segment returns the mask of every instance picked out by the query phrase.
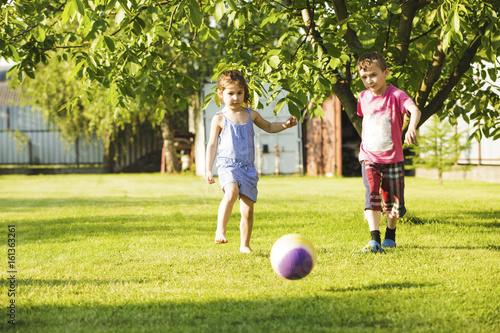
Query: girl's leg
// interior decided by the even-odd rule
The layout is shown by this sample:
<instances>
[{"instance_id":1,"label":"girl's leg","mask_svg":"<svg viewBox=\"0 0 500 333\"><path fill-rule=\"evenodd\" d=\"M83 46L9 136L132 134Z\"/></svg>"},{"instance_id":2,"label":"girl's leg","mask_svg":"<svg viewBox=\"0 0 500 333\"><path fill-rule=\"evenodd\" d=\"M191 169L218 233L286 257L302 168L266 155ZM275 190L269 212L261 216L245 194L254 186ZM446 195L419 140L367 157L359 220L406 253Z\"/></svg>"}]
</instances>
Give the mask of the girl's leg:
<instances>
[{"instance_id":1,"label":"girl's leg","mask_svg":"<svg viewBox=\"0 0 500 333\"><path fill-rule=\"evenodd\" d=\"M237 183L229 183L224 186L224 196L219 207L218 213L217 230L216 229L215 243L227 243L226 234L226 229L232 210L234 203L238 197L239 193L239 189Z\"/></svg>"},{"instance_id":2,"label":"girl's leg","mask_svg":"<svg viewBox=\"0 0 500 333\"><path fill-rule=\"evenodd\" d=\"M253 222L254 202L250 199L244 195L240 195L240 207L241 219L240 226L241 240L240 251L246 253L252 252L252 249L250 247L250 240L253 226Z\"/></svg>"}]
</instances>

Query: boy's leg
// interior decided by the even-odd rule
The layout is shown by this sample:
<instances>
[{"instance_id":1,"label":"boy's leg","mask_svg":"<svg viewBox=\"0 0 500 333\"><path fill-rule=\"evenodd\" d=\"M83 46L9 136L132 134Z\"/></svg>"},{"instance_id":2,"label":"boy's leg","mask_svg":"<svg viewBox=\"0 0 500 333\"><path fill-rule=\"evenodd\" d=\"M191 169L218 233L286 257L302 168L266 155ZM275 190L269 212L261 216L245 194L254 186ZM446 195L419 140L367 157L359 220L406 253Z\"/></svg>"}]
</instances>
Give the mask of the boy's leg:
<instances>
[{"instance_id":1,"label":"boy's leg","mask_svg":"<svg viewBox=\"0 0 500 333\"><path fill-rule=\"evenodd\" d=\"M252 249L250 247L250 240L253 226L253 222L254 202L245 195L241 194L240 197L240 207L241 219L240 226L241 240L240 251L246 253L252 252Z\"/></svg>"},{"instance_id":2,"label":"boy's leg","mask_svg":"<svg viewBox=\"0 0 500 333\"><path fill-rule=\"evenodd\" d=\"M396 229L398 218L389 213L387 213L387 226L383 243L382 242L382 247L385 248L395 248L396 246L395 238L396 234Z\"/></svg>"},{"instance_id":3,"label":"boy's leg","mask_svg":"<svg viewBox=\"0 0 500 333\"><path fill-rule=\"evenodd\" d=\"M363 248L362 252L382 252L381 246L380 231L381 206L380 187L381 180L380 165L366 161L362 161L362 172L363 182L366 188L365 197L365 218L367 219L370 231L371 240L365 248Z\"/></svg>"},{"instance_id":4,"label":"boy's leg","mask_svg":"<svg viewBox=\"0 0 500 333\"><path fill-rule=\"evenodd\" d=\"M365 218L367 219L370 231L371 237L371 239L376 241L376 242L380 244L381 243L380 232L380 227L381 213L380 211L372 210L365 210Z\"/></svg>"},{"instance_id":5,"label":"boy's leg","mask_svg":"<svg viewBox=\"0 0 500 333\"><path fill-rule=\"evenodd\" d=\"M232 210L234 204L239 194L239 189L237 183L229 183L224 186L224 196L219 207L218 213L217 230L216 229L215 243L227 243L226 234L226 229Z\"/></svg>"},{"instance_id":6,"label":"boy's leg","mask_svg":"<svg viewBox=\"0 0 500 333\"><path fill-rule=\"evenodd\" d=\"M385 248L392 248L396 247L395 236L398 218L404 215L406 211L404 200L404 166L402 162L389 165L385 175L387 175L384 180L381 187L385 205L384 209L387 214L387 227L385 235L385 239L382 245Z\"/></svg>"}]
</instances>

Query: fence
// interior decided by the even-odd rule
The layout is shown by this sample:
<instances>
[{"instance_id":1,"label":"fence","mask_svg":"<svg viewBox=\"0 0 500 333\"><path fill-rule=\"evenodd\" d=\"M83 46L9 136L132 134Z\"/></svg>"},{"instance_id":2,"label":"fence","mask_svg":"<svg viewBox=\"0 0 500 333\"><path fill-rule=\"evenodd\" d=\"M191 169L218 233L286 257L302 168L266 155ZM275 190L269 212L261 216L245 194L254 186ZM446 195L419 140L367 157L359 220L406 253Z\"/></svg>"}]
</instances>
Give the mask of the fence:
<instances>
[{"instance_id":1,"label":"fence","mask_svg":"<svg viewBox=\"0 0 500 333\"><path fill-rule=\"evenodd\" d=\"M56 125L46 120L39 111L34 110L29 106L17 106L0 106L0 165L70 165L93 164L102 164L104 155L102 142L94 135L90 135L88 140L83 137L79 137L73 142L69 141L62 136L61 131Z\"/></svg>"}]
</instances>

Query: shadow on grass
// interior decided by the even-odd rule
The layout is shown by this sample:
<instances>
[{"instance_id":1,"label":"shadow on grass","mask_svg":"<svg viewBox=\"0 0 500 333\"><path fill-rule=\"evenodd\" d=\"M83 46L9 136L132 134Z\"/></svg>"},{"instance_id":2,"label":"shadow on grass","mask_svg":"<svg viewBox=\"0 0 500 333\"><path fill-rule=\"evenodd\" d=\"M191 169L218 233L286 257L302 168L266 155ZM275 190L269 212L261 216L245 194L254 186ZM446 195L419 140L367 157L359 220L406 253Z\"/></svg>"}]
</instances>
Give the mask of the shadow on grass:
<instances>
[{"instance_id":1,"label":"shadow on grass","mask_svg":"<svg viewBox=\"0 0 500 333\"><path fill-rule=\"evenodd\" d=\"M362 287L332 288L326 289L326 291L337 293L344 292L356 292L370 290L394 290L394 289L398 290L415 288L430 287L437 285L438 284L425 283L427 284L420 284L408 282L402 283L390 283L374 284L367 286Z\"/></svg>"},{"instance_id":2,"label":"shadow on grass","mask_svg":"<svg viewBox=\"0 0 500 333\"><path fill-rule=\"evenodd\" d=\"M100 304L99 302L70 305L19 305L16 323L17 332L100 332L104 331L115 332L316 332L370 332L386 328L392 331L403 331L412 327L417 322L421 332L428 327L438 331L445 323L439 319L441 312L433 313L418 305L419 311L405 311L403 318L393 316L393 310L399 305L407 309L404 298L394 295L385 299L391 302L391 308L385 312L366 305L373 303L373 295L365 294L358 294L352 297L332 294L328 296L310 296L302 298L274 298L262 300L239 300L225 299L208 301L198 300L190 302L182 301L153 300L128 302L124 304ZM428 315L423 318L419 310ZM6 325L4 320L0 326Z\"/></svg>"},{"instance_id":3,"label":"shadow on grass","mask_svg":"<svg viewBox=\"0 0 500 333\"><path fill-rule=\"evenodd\" d=\"M23 215L15 221L18 233L18 239L20 243L34 242L70 242L83 237L97 236L106 234L110 236L143 235L151 234L173 237L177 236L184 237L184 232L193 235L212 235L215 231L219 201L210 199L203 200L197 199L165 199L145 200L129 198L122 200L114 198L103 198L99 200L93 199L69 198L56 200L50 199L3 200L2 204L5 208L3 212L16 212L23 210ZM302 212L294 215L294 221L286 224L291 230L303 227L303 221L311 218L308 212ZM61 212L41 214L38 218L24 211L25 209L39 211L49 207L60 207ZM279 213L269 217L269 212L262 211L255 213L255 221L265 221L283 218ZM239 223L240 214L236 203L230 220L231 224ZM274 228L274 224L262 223L255 227L265 229ZM327 218L329 214L324 214L315 218ZM214 208L209 211L206 209L207 204ZM79 209L86 206L89 209Z\"/></svg>"},{"instance_id":4,"label":"shadow on grass","mask_svg":"<svg viewBox=\"0 0 500 333\"><path fill-rule=\"evenodd\" d=\"M33 199L1 199L0 206L3 212L17 212L19 209L34 208L68 207L103 206L107 208L136 206L140 207L145 205L152 206L197 205L203 204L216 205L220 204L220 199L202 198L195 196L191 197L165 196L153 199L149 198L123 197L109 197L95 198L81 197L59 198Z\"/></svg>"},{"instance_id":5,"label":"shadow on grass","mask_svg":"<svg viewBox=\"0 0 500 333\"><path fill-rule=\"evenodd\" d=\"M478 211L464 210L462 211L458 210L453 212L453 214L443 214L437 218L421 218L412 212L408 213L403 217L398 220L398 223L417 225L422 225L436 223L454 225L459 227L480 228L500 228L500 211ZM470 221L474 221L465 223L461 221ZM492 222L488 222L489 219Z\"/></svg>"},{"instance_id":6,"label":"shadow on grass","mask_svg":"<svg viewBox=\"0 0 500 333\"><path fill-rule=\"evenodd\" d=\"M480 246L425 246L409 245L405 246L405 248L410 249L419 249L424 250L435 249L456 250L485 250L500 251L500 246L495 244L488 244L490 245Z\"/></svg>"},{"instance_id":7,"label":"shadow on grass","mask_svg":"<svg viewBox=\"0 0 500 333\"><path fill-rule=\"evenodd\" d=\"M144 236L151 235L156 236L185 237L184 233L188 232L192 235L211 234L214 230L214 225L210 224L215 218L210 215L192 215L188 213L184 214L177 212L173 214L153 214L143 215L139 213L137 215L125 214L106 216L102 215L92 216L82 216L51 219L39 221L33 220L21 220L17 222L18 241L23 244L30 242L48 242L48 243L72 241L84 237L90 237L102 235L106 235L112 238L130 235L140 235Z\"/></svg>"}]
</instances>

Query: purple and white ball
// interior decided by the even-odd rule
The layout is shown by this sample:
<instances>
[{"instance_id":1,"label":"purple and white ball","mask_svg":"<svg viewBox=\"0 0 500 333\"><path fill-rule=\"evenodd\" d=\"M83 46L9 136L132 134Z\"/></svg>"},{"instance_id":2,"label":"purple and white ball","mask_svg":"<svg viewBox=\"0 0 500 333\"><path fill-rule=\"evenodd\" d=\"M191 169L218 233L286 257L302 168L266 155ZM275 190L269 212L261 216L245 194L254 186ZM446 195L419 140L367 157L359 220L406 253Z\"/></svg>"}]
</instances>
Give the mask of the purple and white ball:
<instances>
[{"instance_id":1,"label":"purple and white ball","mask_svg":"<svg viewBox=\"0 0 500 333\"><path fill-rule=\"evenodd\" d=\"M272 248L270 258L273 269L279 275L290 280L295 280L303 278L309 274L313 268L316 260L316 252L312 243L301 235L295 234L289 234L282 237L276 241Z\"/></svg>"}]
</instances>

